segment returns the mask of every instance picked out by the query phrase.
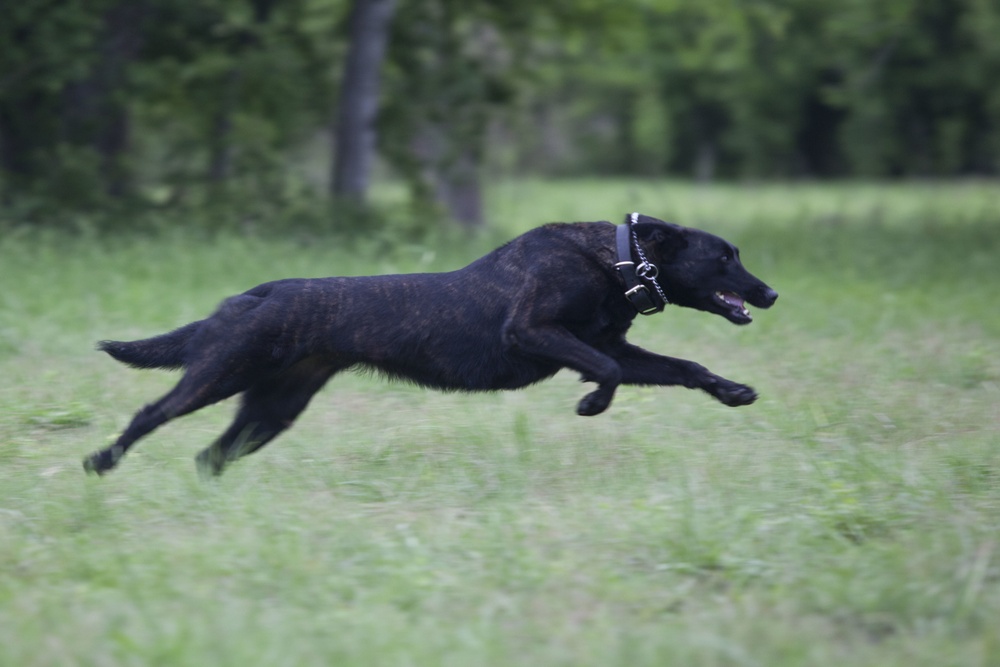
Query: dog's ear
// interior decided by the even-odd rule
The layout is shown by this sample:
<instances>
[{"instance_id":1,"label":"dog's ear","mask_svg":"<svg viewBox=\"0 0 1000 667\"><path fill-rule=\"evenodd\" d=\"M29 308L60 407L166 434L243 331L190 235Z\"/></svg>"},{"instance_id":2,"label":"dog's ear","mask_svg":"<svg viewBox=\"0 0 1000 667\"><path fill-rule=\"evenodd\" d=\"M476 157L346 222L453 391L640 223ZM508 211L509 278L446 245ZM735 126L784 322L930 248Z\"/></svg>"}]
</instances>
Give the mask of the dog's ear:
<instances>
[{"instance_id":1,"label":"dog's ear","mask_svg":"<svg viewBox=\"0 0 1000 667\"><path fill-rule=\"evenodd\" d=\"M633 227L637 237L640 241L649 242L658 248L665 256L673 251L680 250L687 246L687 229L681 226L663 221L649 216L639 215Z\"/></svg>"}]
</instances>

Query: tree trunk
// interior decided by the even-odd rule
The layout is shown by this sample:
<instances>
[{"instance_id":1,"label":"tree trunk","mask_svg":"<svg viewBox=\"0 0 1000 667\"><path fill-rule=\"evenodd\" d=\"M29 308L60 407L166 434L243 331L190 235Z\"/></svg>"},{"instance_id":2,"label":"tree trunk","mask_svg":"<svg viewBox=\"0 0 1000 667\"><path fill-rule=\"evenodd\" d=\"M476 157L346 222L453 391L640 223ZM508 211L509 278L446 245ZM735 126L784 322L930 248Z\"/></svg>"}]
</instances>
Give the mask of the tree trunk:
<instances>
[{"instance_id":1,"label":"tree trunk","mask_svg":"<svg viewBox=\"0 0 1000 667\"><path fill-rule=\"evenodd\" d=\"M98 156L101 182L106 193L114 197L124 196L128 186L128 174L122 159L129 142L129 123L128 110L121 100L128 64L137 57L143 38L141 24L145 17L147 8L144 2L123 1L110 8L104 16L102 33L99 45L99 57L86 79L67 84L62 93L63 110L62 114L63 134L70 144L91 147Z\"/></svg>"},{"instance_id":2,"label":"tree trunk","mask_svg":"<svg viewBox=\"0 0 1000 667\"><path fill-rule=\"evenodd\" d=\"M214 184L224 183L230 176L232 172L233 144L232 140L233 118L242 71L239 67L233 67L225 76L220 83L220 98L211 122L211 133L208 138L209 150L208 180Z\"/></svg>"},{"instance_id":3,"label":"tree trunk","mask_svg":"<svg viewBox=\"0 0 1000 667\"><path fill-rule=\"evenodd\" d=\"M335 132L335 147L331 189L335 196L363 203L369 183L376 145L375 121L379 103L380 71L386 48L389 27L395 7L395 0L354 0L350 22L350 44L344 68Z\"/></svg>"},{"instance_id":4,"label":"tree trunk","mask_svg":"<svg viewBox=\"0 0 1000 667\"><path fill-rule=\"evenodd\" d=\"M45 141L44 133L37 132L38 125L42 124L49 106L45 95L39 91L32 91L18 96L11 96L6 99L0 99L0 167L9 179L24 183L36 175L33 162L34 153Z\"/></svg>"},{"instance_id":5,"label":"tree trunk","mask_svg":"<svg viewBox=\"0 0 1000 667\"><path fill-rule=\"evenodd\" d=\"M411 165L410 181L416 201L432 202L446 210L450 218L469 228L481 226L484 222L479 153L472 144L474 140L454 132L454 128L424 121L410 143L410 154L412 158L406 162Z\"/></svg>"},{"instance_id":6,"label":"tree trunk","mask_svg":"<svg viewBox=\"0 0 1000 667\"><path fill-rule=\"evenodd\" d=\"M460 154L443 167L438 187L438 200L444 203L452 218L464 226L472 228L481 226L484 222L480 169L480 165L474 152L467 146L462 148Z\"/></svg>"},{"instance_id":7,"label":"tree trunk","mask_svg":"<svg viewBox=\"0 0 1000 667\"><path fill-rule=\"evenodd\" d=\"M716 148L714 142L708 139L705 139L698 144L696 156L695 160L694 173L696 181L700 183L710 183L714 178L717 159L716 158Z\"/></svg>"}]
</instances>

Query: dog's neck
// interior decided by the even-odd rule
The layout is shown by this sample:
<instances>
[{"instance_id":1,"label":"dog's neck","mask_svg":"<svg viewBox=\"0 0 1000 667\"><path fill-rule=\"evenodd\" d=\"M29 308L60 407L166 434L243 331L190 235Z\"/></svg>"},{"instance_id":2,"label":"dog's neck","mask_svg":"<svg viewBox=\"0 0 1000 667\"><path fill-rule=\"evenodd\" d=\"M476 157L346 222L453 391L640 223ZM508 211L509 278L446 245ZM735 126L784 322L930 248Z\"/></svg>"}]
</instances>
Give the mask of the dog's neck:
<instances>
[{"instance_id":1,"label":"dog's neck","mask_svg":"<svg viewBox=\"0 0 1000 667\"><path fill-rule=\"evenodd\" d=\"M633 228L639 213L632 213L623 224L616 226L616 241L618 261L615 265L624 281L625 296L641 315L650 315L661 311L670 303L657 280L658 268L647 260ZM638 264L633 260L632 251L633 244L639 260Z\"/></svg>"}]
</instances>

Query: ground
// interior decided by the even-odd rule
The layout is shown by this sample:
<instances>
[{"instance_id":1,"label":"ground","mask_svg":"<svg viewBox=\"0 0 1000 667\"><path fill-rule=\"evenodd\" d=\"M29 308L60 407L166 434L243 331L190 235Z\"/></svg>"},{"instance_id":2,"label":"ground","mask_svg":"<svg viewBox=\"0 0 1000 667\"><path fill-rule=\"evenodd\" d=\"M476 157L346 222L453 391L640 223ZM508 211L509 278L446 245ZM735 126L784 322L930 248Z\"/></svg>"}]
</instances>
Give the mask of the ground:
<instances>
[{"instance_id":1,"label":"ground","mask_svg":"<svg viewBox=\"0 0 1000 667\"><path fill-rule=\"evenodd\" d=\"M128 370L93 350L96 339L148 336L203 316L223 297L274 277L452 269L481 254L494 241L474 240L362 250L318 238L280 240L180 230L110 242L85 235L8 233L0 241L0 584L0 664L21 665L519 665L1000 665L1000 310L994 307L1000 276L1000 188L987 184L692 187L668 182L505 183L493 191L490 209L500 238L549 220L619 218L634 209L722 234L738 243L746 266L782 293L777 305L743 328L704 313L673 308L637 323L631 338L651 350L692 359L761 392L757 404L733 410L688 390L622 388L608 413L590 420L573 414L584 388L569 372L525 391L470 396L437 393L357 375L338 376L293 429L210 484L198 479L192 459L229 421L228 403L177 421L143 440L115 471L101 480L83 475L79 459L116 435L139 406L172 386L173 373Z\"/></svg>"}]
</instances>

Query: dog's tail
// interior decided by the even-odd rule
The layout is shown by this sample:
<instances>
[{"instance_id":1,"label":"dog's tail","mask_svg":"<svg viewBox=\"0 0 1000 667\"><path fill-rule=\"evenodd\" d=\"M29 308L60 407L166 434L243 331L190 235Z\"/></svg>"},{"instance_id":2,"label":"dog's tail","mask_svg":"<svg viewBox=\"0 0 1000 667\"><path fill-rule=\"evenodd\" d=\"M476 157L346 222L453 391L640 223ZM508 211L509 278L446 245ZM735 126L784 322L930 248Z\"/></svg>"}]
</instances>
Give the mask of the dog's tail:
<instances>
[{"instance_id":1,"label":"dog's tail","mask_svg":"<svg viewBox=\"0 0 1000 667\"><path fill-rule=\"evenodd\" d=\"M165 334L142 340L127 342L105 340L98 343L98 349L107 353L115 359L134 368L153 368L176 369L185 365L185 354L186 344L202 325L203 321L196 321Z\"/></svg>"}]
</instances>

